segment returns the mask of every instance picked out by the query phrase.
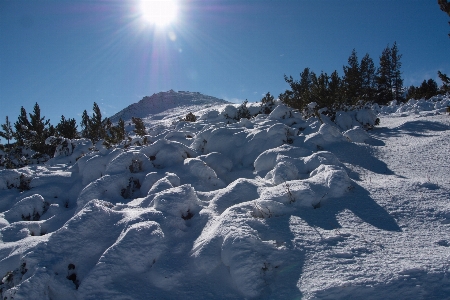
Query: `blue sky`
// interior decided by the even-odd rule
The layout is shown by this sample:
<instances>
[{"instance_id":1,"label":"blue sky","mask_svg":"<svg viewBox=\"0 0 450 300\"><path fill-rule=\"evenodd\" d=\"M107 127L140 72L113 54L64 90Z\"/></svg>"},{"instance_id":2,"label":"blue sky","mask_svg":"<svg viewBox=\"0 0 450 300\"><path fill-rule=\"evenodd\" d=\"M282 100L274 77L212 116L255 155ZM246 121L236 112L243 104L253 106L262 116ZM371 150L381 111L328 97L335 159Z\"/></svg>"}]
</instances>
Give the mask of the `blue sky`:
<instances>
[{"instance_id":1,"label":"blue sky","mask_svg":"<svg viewBox=\"0 0 450 300\"><path fill-rule=\"evenodd\" d=\"M79 120L84 109L91 111L94 102L98 103L104 116L110 116L147 95L172 89L195 91L232 101L257 101L269 90L275 97L288 88L282 75L291 75L296 79L306 66L317 73L338 71L342 75L342 69L354 47L360 59L368 52L377 65L382 50L396 41L400 52L405 86L416 85L429 78L437 79L437 70L450 74L450 45L448 17L433 0L240 0L178 0L177 20L162 29L144 21L139 6L139 0L104 1L0 0L0 123L4 123L7 114L14 123L19 115L21 106L31 113L35 102L39 103L43 115L56 125L62 116Z\"/></svg>"}]
</instances>

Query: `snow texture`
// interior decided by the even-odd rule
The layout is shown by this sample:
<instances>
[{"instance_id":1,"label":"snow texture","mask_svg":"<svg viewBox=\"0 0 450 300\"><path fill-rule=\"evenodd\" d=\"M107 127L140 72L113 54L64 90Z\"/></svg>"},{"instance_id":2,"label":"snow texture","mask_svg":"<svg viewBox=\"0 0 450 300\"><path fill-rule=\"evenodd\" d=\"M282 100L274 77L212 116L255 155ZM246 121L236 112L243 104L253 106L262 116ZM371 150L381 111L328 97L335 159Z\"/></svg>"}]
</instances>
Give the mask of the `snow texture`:
<instances>
[{"instance_id":1,"label":"snow texture","mask_svg":"<svg viewBox=\"0 0 450 300\"><path fill-rule=\"evenodd\" d=\"M450 196L449 165L450 118L444 109L450 104L448 96L443 96L363 109L337 112L334 121L324 115L305 119L297 112L277 102L270 113L262 113L260 103L247 103L248 110L253 117L238 119L239 107L198 93L170 91L147 97L115 115L129 123L131 116L142 117L147 128L149 144L135 143L128 147L109 149L84 139L76 140L49 138L46 143L56 146L54 158L44 164L32 165L14 170L0 170L0 266L2 299L442 299L449 299ZM197 122L180 121L188 111L197 116Z\"/></svg>"}]
</instances>

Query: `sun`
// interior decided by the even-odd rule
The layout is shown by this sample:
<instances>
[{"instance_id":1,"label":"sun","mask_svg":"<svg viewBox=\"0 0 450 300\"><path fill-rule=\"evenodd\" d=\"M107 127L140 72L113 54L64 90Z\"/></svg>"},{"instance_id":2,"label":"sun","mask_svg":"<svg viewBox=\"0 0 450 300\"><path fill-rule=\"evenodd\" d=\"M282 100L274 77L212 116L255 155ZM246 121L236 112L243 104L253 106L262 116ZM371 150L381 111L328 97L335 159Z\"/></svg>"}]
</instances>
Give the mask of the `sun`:
<instances>
[{"instance_id":1,"label":"sun","mask_svg":"<svg viewBox=\"0 0 450 300\"><path fill-rule=\"evenodd\" d=\"M140 9L143 20L158 27L164 27L174 22L177 16L177 12L178 8L175 0L140 0Z\"/></svg>"}]
</instances>

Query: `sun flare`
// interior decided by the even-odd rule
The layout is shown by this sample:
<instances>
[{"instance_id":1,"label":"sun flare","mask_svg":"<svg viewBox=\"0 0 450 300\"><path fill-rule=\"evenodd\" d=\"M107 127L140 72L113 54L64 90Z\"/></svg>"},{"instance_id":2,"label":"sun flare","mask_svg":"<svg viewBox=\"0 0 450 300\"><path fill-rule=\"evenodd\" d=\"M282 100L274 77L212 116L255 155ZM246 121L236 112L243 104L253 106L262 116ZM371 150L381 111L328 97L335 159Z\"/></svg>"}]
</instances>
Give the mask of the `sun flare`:
<instances>
[{"instance_id":1,"label":"sun flare","mask_svg":"<svg viewBox=\"0 0 450 300\"><path fill-rule=\"evenodd\" d=\"M155 25L159 27L164 27L174 22L177 16L177 4L175 0L141 0L140 4L140 8L143 20L147 22Z\"/></svg>"}]
</instances>

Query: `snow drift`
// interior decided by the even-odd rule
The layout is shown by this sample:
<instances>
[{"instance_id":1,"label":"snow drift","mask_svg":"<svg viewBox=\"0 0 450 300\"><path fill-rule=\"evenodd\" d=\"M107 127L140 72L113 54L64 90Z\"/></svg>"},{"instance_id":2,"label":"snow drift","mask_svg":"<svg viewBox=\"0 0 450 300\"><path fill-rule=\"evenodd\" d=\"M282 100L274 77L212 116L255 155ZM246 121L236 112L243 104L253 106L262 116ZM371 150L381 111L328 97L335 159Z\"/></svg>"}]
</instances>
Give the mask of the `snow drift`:
<instances>
[{"instance_id":1,"label":"snow drift","mask_svg":"<svg viewBox=\"0 0 450 300\"><path fill-rule=\"evenodd\" d=\"M237 106L221 103L192 106L193 92L157 94L162 99L172 99L168 108L163 105L151 115L143 115L153 141L148 145L107 149L83 140L47 141L60 144L53 159L42 165L34 165L15 170L0 170L0 273L3 277L0 286L3 299L211 299L283 299L295 297L309 299L447 298L450 292L448 278L449 264L448 257L450 225L449 184L448 180L450 119L444 112L448 98L435 99L363 110L337 113L334 123L327 116L305 120L298 112L278 103L268 115L262 113L249 119L236 120ZM116 115L126 119L136 112L148 111L149 98ZM178 115L186 112L187 107L199 118L193 123L178 120ZM259 104L249 104L249 112L260 111ZM375 123L381 117L381 126L368 131Z\"/></svg>"}]
</instances>

